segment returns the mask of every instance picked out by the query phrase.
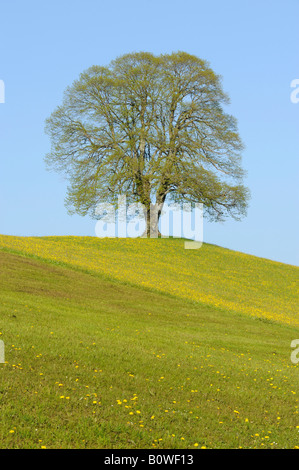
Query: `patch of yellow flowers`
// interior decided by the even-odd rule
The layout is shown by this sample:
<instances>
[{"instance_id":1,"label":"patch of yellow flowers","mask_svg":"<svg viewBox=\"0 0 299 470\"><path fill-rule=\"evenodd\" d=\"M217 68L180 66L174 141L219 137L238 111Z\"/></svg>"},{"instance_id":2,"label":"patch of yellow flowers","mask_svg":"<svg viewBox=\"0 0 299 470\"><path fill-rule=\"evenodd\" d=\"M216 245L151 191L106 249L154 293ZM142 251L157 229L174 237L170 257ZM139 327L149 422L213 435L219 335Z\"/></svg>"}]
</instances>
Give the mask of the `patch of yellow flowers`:
<instances>
[{"instance_id":1,"label":"patch of yellow flowers","mask_svg":"<svg viewBox=\"0 0 299 470\"><path fill-rule=\"evenodd\" d=\"M184 240L112 238L80 237L69 236L63 237L17 237L0 235L0 247L44 259L67 264L77 268L100 273L116 279L160 291L215 307L276 321L299 327L298 302L298 267L263 259L211 245L204 244L200 250L184 250Z\"/></svg>"}]
</instances>

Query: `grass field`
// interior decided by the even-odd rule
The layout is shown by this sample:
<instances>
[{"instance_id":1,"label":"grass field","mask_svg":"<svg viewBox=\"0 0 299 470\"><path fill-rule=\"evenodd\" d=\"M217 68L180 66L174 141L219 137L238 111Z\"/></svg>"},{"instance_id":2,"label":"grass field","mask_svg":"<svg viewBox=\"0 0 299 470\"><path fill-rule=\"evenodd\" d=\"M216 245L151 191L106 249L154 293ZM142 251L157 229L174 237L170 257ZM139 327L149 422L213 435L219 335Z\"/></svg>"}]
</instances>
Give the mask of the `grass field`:
<instances>
[{"instance_id":1,"label":"grass field","mask_svg":"<svg viewBox=\"0 0 299 470\"><path fill-rule=\"evenodd\" d=\"M291 341L299 337L298 292L298 268L205 244L200 250L184 250L183 240L101 239L86 237L61 237L29 238L0 236L0 338L5 342L6 364L0 364L0 448L240 448L299 448L298 386L299 368L290 361Z\"/></svg>"}]
</instances>

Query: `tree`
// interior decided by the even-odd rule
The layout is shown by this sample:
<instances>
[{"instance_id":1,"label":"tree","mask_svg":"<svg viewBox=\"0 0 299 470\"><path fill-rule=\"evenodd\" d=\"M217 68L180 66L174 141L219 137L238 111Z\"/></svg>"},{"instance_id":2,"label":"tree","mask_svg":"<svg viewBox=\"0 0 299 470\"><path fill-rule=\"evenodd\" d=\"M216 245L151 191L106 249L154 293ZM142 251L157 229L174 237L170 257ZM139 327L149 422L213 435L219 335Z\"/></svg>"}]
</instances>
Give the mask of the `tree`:
<instances>
[{"instance_id":1,"label":"tree","mask_svg":"<svg viewBox=\"0 0 299 470\"><path fill-rule=\"evenodd\" d=\"M223 92L220 77L214 73L206 61L184 52L156 56L146 52L125 54L111 62L107 67L93 66L84 72L65 92L63 102L46 121L46 130L52 141L51 152L45 157L49 167L65 173L69 181L66 203L71 213L94 215L98 202L115 203L119 194L126 194L128 202L141 202L146 209L147 221L147 235L150 235L150 207L155 203L156 219L151 221L156 228L165 200L177 202L201 202L211 220L222 220L229 215L237 219L245 215L249 193L242 183L244 172L241 167L241 153L243 146L238 133L236 119L225 112L222 106L229 103L228 96Z\"/></svg>"}]
</instances>

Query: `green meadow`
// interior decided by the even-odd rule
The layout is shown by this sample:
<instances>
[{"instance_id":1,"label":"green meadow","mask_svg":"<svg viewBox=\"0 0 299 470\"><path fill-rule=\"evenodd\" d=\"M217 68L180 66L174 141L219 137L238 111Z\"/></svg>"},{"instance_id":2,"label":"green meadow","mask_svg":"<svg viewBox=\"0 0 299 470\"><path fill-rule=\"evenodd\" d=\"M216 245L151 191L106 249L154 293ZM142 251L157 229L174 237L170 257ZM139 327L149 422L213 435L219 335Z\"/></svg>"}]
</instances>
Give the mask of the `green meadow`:
<instances>
[{"instance_id":1,"label":"green meadow","mask_svg":"<svg viewBox=\"0 0 299 470\"><path fill-rule=\"evenodd\" d=\"M5 344L5 363L0 365L0 448L99 448L116 449L287 448L299 447L298 387L299 367L291 362L291 340L299 338L298 291L298 268L205 244L198 250L185 250L183 240L101 239L89 237L53 237L31 238L0 236L0 338Z\"/></svg>"}]
</instances>

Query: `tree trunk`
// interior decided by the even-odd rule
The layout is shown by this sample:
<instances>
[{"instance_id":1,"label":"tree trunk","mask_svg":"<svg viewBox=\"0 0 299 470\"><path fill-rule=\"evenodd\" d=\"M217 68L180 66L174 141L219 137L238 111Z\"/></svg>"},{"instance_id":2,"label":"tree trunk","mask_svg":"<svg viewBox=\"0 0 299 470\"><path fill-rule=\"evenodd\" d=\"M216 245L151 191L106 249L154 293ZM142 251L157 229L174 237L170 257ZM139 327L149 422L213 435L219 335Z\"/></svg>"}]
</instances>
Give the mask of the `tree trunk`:
<instances>
[{"instance_id":1,"label":"tree trunk","mask_svg":"<svg viewBox=\"0 0 299 470\"><path fill-rule=\"evenodd\" d=\"M151 205L146 208L146 230L144 234L143 233L143 237L152 238L156 238L161 237L161 233L159 231L159 227L158 227L163 205L163 203L158 204L158 203L154 204L149 204Z\"/></svg>"}]
</instances>

